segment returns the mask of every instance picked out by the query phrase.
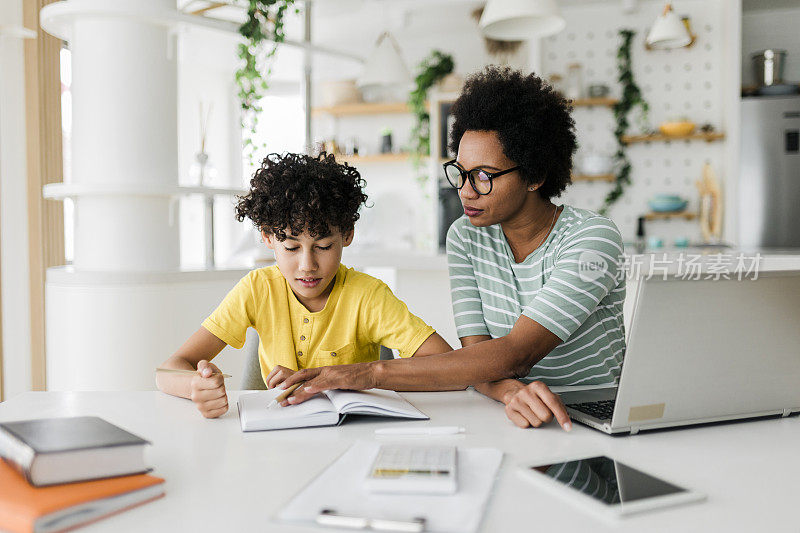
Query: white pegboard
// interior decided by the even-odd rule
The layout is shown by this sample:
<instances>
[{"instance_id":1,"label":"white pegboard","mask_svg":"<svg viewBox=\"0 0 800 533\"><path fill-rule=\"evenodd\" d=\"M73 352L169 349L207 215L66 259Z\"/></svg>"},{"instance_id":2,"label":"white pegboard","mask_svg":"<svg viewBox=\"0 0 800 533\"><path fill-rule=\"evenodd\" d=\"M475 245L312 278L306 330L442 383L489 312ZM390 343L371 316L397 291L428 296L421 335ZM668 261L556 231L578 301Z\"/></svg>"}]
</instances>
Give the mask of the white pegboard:
<instances>
[{"instance_id":1,"label":"white pegboard","mask_svg":"<svg viewBox=\"0 0 800 533\"><path fill-rule=\"evenodd\" d=\"M602 82L610 87L612 96L619 97L620 87L617 81L616 53L620 42L619 29L630 28L636 32L632 45L632 58L634 77L650 107L649 124L655 128L661 122L686 117L699 125L710 122L718 131L724 131L722 52L723 35L722 18L722 0L686 0L673 3L677 15L689 15L697 41L692 47L674 50L646 51L643 42L652 23L663 8L663 1L639 1L635 13L623 13L620 2L574 6L561 10L567 23L565 31L544 40L542 50L542 75L546 77L556 73L566 77L568 65L575 62L582 64L584 86ZM648 211L647 200L658 193L678 194L691 200L687 209L697 211L698 197L695 181L700 178L703 163L708 161L723 182L724 142L673 141L630 145L626 151L632 165L632 183L609 213L628 241L634 239L637 217ZM588 149L612 156L616 149L613 112L609 107L576 108L573 114L580 145L575 163ZM558 201L596 211L613 184L601 182L575 182ZM675 220L647 222L647 235L662 237L667 245L684 236L695 242L700 236L698 222ZM632 112L630 134L638 134L638 122Z\"/></svg>"}]
</instances>

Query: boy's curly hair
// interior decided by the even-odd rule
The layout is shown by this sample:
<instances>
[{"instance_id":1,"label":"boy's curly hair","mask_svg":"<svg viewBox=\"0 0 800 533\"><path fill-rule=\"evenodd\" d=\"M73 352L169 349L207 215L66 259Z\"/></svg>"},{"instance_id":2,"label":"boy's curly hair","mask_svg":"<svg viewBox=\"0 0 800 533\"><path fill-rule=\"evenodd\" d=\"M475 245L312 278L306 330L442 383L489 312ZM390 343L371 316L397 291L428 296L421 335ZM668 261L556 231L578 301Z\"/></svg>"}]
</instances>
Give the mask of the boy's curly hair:
<instances>
[{"instance_id":1,"label":"boy's curly hair","mask_svg":"<svg viewBox=\"0 0 800 533\"><path fill-rule=\"evenodd\" d=\"M520 171L523 178L527 183L534 184L543 183L538 190L542 198L558 197L571 182L572 155L577 145L570 103L534 74L525 75L508 67L490 66L468 77L461 94L452 107L451 112L455 120L451 132L449 147L456 154L461 138L467 130L497 131L505 155L522 167Z\"/></svg>"},{"instance_id":2,"label":"boy's curly hair","mask_svg":"<svg viewBox=\"0 0 800 533\"><path fill-rule=\"evenodd\" d=\"M366 184L356 169L346 164L338 164L333 155L323 153L316 157L292 153L268 155L250 180L250 190L247 195L238 197L239 201L236 207L236 219L241 222L248 217L260 231L275 235L280 242L286 239L288 229L294 236L306 231L313 237L326 237L334 227L344 234L354 229L355 222L359 219L359 208L368 199L362 190Z\"/></svg>"}]
</instances>

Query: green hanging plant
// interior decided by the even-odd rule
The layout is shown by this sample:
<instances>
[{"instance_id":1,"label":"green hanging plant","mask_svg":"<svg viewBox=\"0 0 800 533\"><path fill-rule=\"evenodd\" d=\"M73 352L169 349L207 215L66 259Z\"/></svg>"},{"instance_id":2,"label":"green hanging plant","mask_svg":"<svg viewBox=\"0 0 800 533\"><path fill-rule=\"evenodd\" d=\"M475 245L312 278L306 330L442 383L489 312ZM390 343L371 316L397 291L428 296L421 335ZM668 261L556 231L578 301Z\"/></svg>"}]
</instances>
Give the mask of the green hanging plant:
<instances>
[{"instance_id":1,"label":"green hanging plant","mask_svg":"<svg viewBox=\"0 0 800 533\"><path fill-rule=\"evenodd\" d=\"M617 53L618 79L622 87L622 95L620 101L612 107L616 123L614 134L618 145L614 158L617 170L615 186L607 195L602 206L599 210L600 214L605 215L610 207L622 197L626 186L630 185L631 165L626 153L626 144L622 141L630 126L628 118L630 112L636 107L640 107L640 125L643 131L648 130L647 118L649 107L634 79L631 58L631 45L635 32L629 29L623 29L619 31L622 41Z\"/></svg>"},{"instance_id":2,"label":"green hanging plant","mask_svg":"<svg viewBox=\"0 0 800 533\"><path fill-rule=\"evenodd\" d=\"M258 122L258 114L261 110L259 103L268 88L268 78L271 72L270 60L276 53L278 44L285 41L284 20L287 9L295 4L295 0L245 0L239 2L247 5L247 19L239 28L239 32L244 39L238 46L238 53L241 63L234 76L239 90L237 94L241 107L241 123L244 133L243 146L245 154L252 164L256 149L253 139ZM264 53L264 43L273 41L273 46ZM264 63L258 60L259 56L263 57ZM296 8L295 13L300 11Z\"/></svg>"},{"instance_id":3,"label":"green hanging plant","mask_svg":"<svg viewBox=\"0 0 800 533\"><path fill-rule=\"evenodd\" d=\"M417 180L421 186L425 184L428 178L426 173L420 173L420 169L423 165L424 158L430 155L430 115L426 107L427 97L429 89L454 70L454 62L452 56L435 49L431 55L419 64L419 72L415 78L415 87L409 94L408 105L415 118L415 124L412 130L409 149L412 164L416 173L418 173Z\"/></svg>"}]
</instances>

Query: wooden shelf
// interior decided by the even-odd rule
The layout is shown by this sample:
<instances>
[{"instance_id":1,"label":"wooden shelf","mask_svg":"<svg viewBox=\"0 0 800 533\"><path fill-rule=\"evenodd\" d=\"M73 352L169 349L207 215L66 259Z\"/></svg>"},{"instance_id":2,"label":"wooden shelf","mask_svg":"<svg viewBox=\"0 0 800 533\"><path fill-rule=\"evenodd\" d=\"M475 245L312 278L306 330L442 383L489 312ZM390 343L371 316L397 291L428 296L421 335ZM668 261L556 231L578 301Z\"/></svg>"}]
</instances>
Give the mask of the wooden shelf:
<instances>
[{"instance_id":1,"label":"wooden shelf","mask_svg":"<svg viewBox=\"0 0 800 533\"><path fill-rule=\"evenodd\" d=\"M644 215L645 219L649 221L656 220L672 219L679 218L677 219L693 220L697 218L697 214L693 212L689 211L682 211L678 212L650 212Z\"/></svg>"},{"instance_id":2,"label":"wooden shelf","mask_svg":"<svg viewBox=\"0 0 800 533\"><path fill-rule=\"evenodd\" d=\"M702 140L709 142L721 140L725 138L725 134L716 132L708 133L699 132L683 136L669 136L662 134L639 135L625 136L622 137L622 141L626 144L653 142L657 141Z\"/></svg>"},{"instance_id":3,"label":"wooden shelf","mask_svg":"<svg viewBox=\"0 0 800 533\"><path fill-rule=\"evenodd\" d=\"M610 107L618 103L618 99L607 97L600 97L596 98L585 98L572 100L573 107L582 107L601 106Z\"/></svg>"},{"instance_id":4,"label":"wooden shelf","mask_svg":"<svg viewBox=\"0 0 800 533\"><path fill-rule=\"evenodd\" d=\"M571 178L573 182L589 181L593 181L614 182L616 179L616 175L612 173L608 173L610 174L592 175L573 174Z\"/></svg>"},{"instance_id":5,"label":"wooden shelf","mask_svg":"<svg viewBox=\"0 0 800 533\"><path fill-rule=\"evenodd\" d=\"M312 109L312 116L316 117L321 115L342 116L374 115L379 114L396 114L411 113L407 102L383 102L381 103L360 103L344 104L326 107L316 107Z\"/></svg>"},{"instance_id":6,"label":"wooden shelf","mask_svg":"<svg viewBox=\"0 0 800 533\"><path fill-rule=\"evenodd\" d=\"M407 153L389 153L385 154L377 154L358 156L335 155L337 162L342 163L346 162L352 165L355 165L363 163L376 163L399 162L403 162L409 160L410 155Z\"/></svg>"},{"instance_id":7,"label":"wooden shelf","mask_svg":"<svg viewBox=\"0 0 800 533\"><path fill-rule=\"evenodd\" d=\"M364 102L322 107L316 107L312 109L312 116L329 115L335 116L389 114L401 114L410 112L407 102L391 102L369 103ZM607 97L600 98L588 98L576 99L571 102L574 107L584 107L599 106L610 107L618 103L618 99Z\"/></svg>"}]
</instances>

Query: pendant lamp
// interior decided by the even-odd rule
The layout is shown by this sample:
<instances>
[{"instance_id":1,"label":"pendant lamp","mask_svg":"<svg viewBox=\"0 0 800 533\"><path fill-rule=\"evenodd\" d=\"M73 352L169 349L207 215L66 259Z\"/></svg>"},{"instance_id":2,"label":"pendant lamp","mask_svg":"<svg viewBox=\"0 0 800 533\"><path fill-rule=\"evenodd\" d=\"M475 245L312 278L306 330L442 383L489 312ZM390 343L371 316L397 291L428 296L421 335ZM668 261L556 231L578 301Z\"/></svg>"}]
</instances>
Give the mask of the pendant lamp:
<instances>
[{"instance_id":1,"label":"pendant lamp","mask_svg":"<svg viewBox=\"0 0 800 533\"><path fill-rule=\"evenodd\" d=\"M555 0L489 0L485 7L479 23L483 35L492 39L504 41L512 41L527 40L548 36L559 32L564 29L566 22L561 16L557 6Z\"/></svg>"}]
</instances>

